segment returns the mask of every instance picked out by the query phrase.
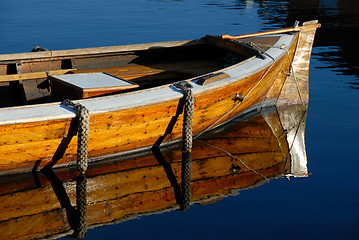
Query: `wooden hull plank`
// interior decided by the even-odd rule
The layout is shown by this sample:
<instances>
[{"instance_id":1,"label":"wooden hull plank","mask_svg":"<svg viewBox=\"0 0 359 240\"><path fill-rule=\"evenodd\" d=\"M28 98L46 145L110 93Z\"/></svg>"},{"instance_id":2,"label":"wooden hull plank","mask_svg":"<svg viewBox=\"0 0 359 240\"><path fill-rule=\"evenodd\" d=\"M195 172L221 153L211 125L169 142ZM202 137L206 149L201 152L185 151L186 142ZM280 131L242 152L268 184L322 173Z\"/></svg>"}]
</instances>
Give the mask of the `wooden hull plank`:
<instances>
[{"instance_id":1,"label":"wooden hull plank","mask_svg":"<svg viewBox=\"0 0 359 240\"><path fill-rule=\"evenodd\" d=\"M302 76L306 77L308 68L303 65L308 64L312 42L317 24L310 23L300 28L299 33L282 34L269 38L273 47L266 47L265 58L255 57L218 71L225 77L204 85L199 85L201 77L186 80L193 86L195 101L193 119L193 134L199 135L230 120L247 111L285 101L289 97L307 99L306 92L297 96L293 93L293 83L305 92L308 85L305 80L298 84L292 76L285 75L293 65ZM159 143L169 143L180 140L182 132L182 93L170 84L162 86L104 97L100 97L77 101L90 110L89 157L93 158L147 149ZM70 164L75 160L77 148L76 120L74 111L57 103L45 104L0 109L0 175L42 168L49 164L57 166ZM27 62L22 67L25 74L39 74L31 71L46 71L48 66L40 63L53 58L55 68L71 67L80 69L72 71L85 72L107 66L109 71L117 71L116 75L133 75L142 71L144 75L149 74L156 74L162 71L187 71L187 75L195 73L188 71L194 63L193 59L178 65L171 63L166 64L154 62L140 67L148 60L144 50L159 45L150 44L120 47L47 52L30 54L5 55L9 58L23 57ZM185 41L163 44L164 47L194 46L196 42ZM120 68L111 65L116 59L131 64L126 68ZM223 40L228 42L221 47L229 50L236 47L235 41ZM65 53L70 54L66 57L77 56L71 65L69 59L61 59ZM96 61L95 68L89 64L101 55L97 54L103 54L103 59ZM256 38L252 40L258 44L263 44L263 38ZM209 38L213 45L222 44L214 38ZM29 62L41 56L42 61ZM213 67L220 65L212 58ZM150 54L154 55L159 54L155 48ZM207 65L206 60L198 64ZM158 50L164 51L163 47ZM72 69L61 69L65 71Z\"/></svg>"}]
</instances>

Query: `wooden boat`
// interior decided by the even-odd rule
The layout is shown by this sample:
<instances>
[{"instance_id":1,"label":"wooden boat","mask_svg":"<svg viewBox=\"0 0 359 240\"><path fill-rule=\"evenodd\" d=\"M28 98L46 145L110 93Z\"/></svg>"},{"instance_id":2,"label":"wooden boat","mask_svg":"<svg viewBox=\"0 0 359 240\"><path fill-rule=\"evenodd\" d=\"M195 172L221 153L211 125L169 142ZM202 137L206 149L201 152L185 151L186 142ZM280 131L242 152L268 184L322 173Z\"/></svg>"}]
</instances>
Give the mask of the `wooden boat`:
<instances>
[{"instance_id":1,"label":"wooden boat","mask_svg":"<svg viewBox=\"0 0 359 240\"><path fill-rule=\"evenodd\" d=\"M306 110L305 104L282 108L267 108L263 110L253 111L215 130L202 135L194 141L192 152L192 203L201 204L209 204L231 195L237 194L238 191L259 186L274 178L293 176L307 176L308 172L304 141ZM112 224L143 215L178 209L178 193L181 180L181 147L175 144L161 148L158 152L143 152L128 156L123 156L90 163L87 173L87 227L91 228L107 224ZM0 239L46 239L72 235L76 226L73 218L76 207L76 190L78 171L73 167L49 169L33 173L12 174L8 176L0 176Z\"/></svg>"},{"instance_id":2,"label":"wooden boat","mask_svg":"<svg viewBox=\"0 0 359 240\"><path fill-rule=\"evenodd\" d=\"M0 174L6 174L40 169L49 164L59 166L71 163L76 159L77 145L77 119L74 110L61 104L63 99L71 99L87 108L90 114L88 152L89 160L98 160L103 156L139 151L150 148L155 145L171 143L181 139L183 114L183 94L174 83L184 81L190 85L195 99L192 125L193 135L199 135L224 123L253 108L278 104L291 104L308 101L308 75L310 55L315 32L320 25L315 21L309 21L300 26L261 33L236 36L224 35L220 37L208 36L198 40L156 43L111 47L50 51L0 55L0 91L1 95L0 122Z\"/></svg>"}]
</instances>

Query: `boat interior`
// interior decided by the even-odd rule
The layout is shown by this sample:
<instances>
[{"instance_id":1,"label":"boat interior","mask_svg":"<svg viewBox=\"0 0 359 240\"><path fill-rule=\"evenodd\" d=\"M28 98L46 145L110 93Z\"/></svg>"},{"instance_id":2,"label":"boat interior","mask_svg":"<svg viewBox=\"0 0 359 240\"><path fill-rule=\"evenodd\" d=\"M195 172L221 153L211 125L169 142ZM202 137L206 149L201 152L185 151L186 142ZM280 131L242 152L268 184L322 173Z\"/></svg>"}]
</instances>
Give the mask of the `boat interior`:
<instances>
[{"instance_id":1,"label":"boat interior","mask_svg":"<svg viewBox=\"0 0 359 240\"><path fill-rule=\"evenodd\" d=\"M265 57L261 54L267 49L255 47L261 42L270 45L276 43L278 38L273 36L250 39L250 41L243 40L239 41L226 40L216 36L206 36L198 40L175 42L168 42L164 48L161 43L153 44L144 44L142 49L137 46L133 50L129 47L124 50L108 51L101 51L105 48L94 48L90 51L83 49L67 50L69 55L56 56L55 51L51 51L50 57L30 57L38 53L26 53L23 58L7 60L0 57L0 107L8 107L62 101L67 98L71 100L116 94L164 85L183 80L209 75L201 84L205 84L209 78L224 79L211 73L256 56ZM82 74L93 74L102 73L115 78L132 86L113 88L99 85L95 87L87 87L92 90L90 94L83 94L86 87L73 86L69 83L65 83L55 77L72 74L78 76Z\"/></svg>"}]
</instances>

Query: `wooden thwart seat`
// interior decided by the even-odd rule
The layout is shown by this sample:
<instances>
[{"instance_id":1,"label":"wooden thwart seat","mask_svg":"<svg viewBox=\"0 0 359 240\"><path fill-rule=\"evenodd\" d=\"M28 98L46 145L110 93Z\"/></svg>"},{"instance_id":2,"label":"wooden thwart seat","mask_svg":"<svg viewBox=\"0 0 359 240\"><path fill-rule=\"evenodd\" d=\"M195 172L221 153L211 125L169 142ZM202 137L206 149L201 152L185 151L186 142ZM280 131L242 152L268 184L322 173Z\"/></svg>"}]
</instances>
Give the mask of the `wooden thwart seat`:
<instances>
[{"instance_id":1,"label":"wooden thwart seat","mask_svg":"<svg viewBox=\"0 0 359 240\"><path fill-rule=\"evenodd\" d=\"M131 89L139 87L139 85L131 82L111 75L106 73L86 73L84 74L73 74L53 76L48 76L51 82L52 96L52 101L61 101L67 98L70 99L81 99L104 95L117 92Z\"/></svg>"}]
</instances>

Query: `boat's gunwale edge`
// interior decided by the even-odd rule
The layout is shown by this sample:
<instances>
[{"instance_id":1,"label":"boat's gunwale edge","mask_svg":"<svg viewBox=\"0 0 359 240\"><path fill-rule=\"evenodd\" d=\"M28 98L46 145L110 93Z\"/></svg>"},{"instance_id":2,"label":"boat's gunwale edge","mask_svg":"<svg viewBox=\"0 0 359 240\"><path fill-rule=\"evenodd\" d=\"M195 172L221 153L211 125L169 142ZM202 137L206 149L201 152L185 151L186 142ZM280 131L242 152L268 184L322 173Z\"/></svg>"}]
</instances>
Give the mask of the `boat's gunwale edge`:
<instances>
[{"instance_id":1,"label":"boat's gunwale edge","mask_svg":"<svg viewBox=\"0 0 359 240\"><path fill-rule=\"evenodd\" d=\"M182 93L177 89L173 87L173 83L151 89L146 89L135 92L131 92L121 95L117 95L80 100L74 101L80 103L89 108L91 115L112 112L158 104L177 100L182 97ZM227 73L229 77L204 86L198 85L195 80L201 76L185 80L192 83L195 95L215 89L244 79L251 75L264 69L272 64L274 60L281 58L285 53L287 49L280 49L277 45L281 45L284 40L290 46L293 42L295 37L291 34L278 34L281 36L273 46L266 51L266 54L270 55L272 59L251 58L245 61L214 72L222 72ZM0 121L0 125L6 125L19 124L33 122L47 121L72 118L76 117L76 113L71 109L63 106L59 102L53 103L5 108L0 109ZM124 98L124 102L131 102L131 104L124 105L118 104L112 107L105 109L99 105L106 106L106 101L115 102L119 102L117 98ZM151 98L141 102L130 101L136 99L146 99L146 95ZM247 70L245 73L241 72L241 68ZM49 112L57 112L49 116ZM26 116L26 112L32 113Z\"/></svg>"}]
</instances>

